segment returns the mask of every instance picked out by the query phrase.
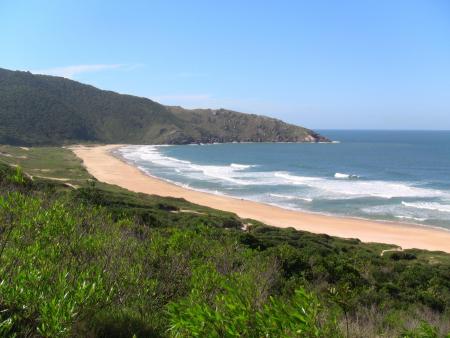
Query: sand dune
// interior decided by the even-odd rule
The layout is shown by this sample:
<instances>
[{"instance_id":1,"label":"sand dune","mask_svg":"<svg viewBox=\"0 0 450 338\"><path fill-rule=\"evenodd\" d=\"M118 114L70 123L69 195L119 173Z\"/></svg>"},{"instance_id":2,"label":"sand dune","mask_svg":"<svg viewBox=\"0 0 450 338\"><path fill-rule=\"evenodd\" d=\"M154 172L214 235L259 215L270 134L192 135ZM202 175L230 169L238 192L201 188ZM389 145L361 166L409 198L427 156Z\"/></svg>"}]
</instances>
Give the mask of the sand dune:
<instances>
[{"instance_id":1,"label":"sand dune","mask_svg":"<svg viewBox=\"0 0 450 338\"><path fill-rule=\"evenodd\" d=\"M194 203L234 213L243 218L251 218L273 226L282 227L292 227L296 229L348 238L357 238L364 242L375 242L395 244L405 249L410 248L417 248L450 252L450 231L441 230L429 227L387 222L379 222L349 218L328 216L289 210L274 206L225 196L217 195L186 189L147 175L136 168L122 161L110 154L110 151L120 145L108 145L91 147L79 146L71 148L78 157L82 159L87 170L100 181L120 186L132 191L158 195L182 198Z\"/></svg>"}]
</instances>

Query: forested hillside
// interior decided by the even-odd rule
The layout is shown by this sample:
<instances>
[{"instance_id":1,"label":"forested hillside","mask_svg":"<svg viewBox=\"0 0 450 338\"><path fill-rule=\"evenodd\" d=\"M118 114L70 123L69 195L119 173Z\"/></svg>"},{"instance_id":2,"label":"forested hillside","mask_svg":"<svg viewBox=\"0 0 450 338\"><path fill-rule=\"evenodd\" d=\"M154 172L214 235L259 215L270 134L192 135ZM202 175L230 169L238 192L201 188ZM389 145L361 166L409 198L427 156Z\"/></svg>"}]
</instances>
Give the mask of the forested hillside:
<instances>
[{"instance_id":1,"label":"forested hillside","mask_svg":"<svg viewBox=\"0 0 450 338\"><path fill-rule=\"evenodd\" d=\"M282 141L297 142L308 142L327 141L327 139L310 130L296 126L271 118L240 113L224 109L214 110L189 110L178 107L170 107L162 105L149 99L102 90L61 77L34 75L28 72L0 70L0 144L27 145L56 145L81 142L120 143L137 144L173 144L252 141L259 142L263 141L274 142Z\"/></svg>"}]
</instances>

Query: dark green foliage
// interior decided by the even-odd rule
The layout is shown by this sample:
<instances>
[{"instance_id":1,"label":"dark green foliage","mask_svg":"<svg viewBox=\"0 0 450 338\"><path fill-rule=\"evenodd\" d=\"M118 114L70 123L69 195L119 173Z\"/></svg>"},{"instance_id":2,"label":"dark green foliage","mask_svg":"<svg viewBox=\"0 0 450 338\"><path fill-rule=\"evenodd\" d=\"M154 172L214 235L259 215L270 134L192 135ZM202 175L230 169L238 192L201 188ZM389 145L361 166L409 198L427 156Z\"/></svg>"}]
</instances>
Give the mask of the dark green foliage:
<instances>
[{"instance_id":1,"label":"dark green foliage","mask_svg":"<svg viewBox=\"0 0 450 338\"><path fill-rule=\"evenodd\" d=\"M91 309L108 303L113 288L105 282L102 270L103 265L95 256L102 255L106 248L105 243L96 241L97 235L90 226L98 216L94 213L86 214L82 207L71 214L62 202L56 202L49 206L43 206L42 200L13 192L1 197L0 202L0 219L2 224L8 224L1 231L7 234L2 239L1 265L0 276L2 281L0 285L2 316L11 322L11 330L21 332L36 330L40 335L49 337L66 336L71 325L83 311L87 316ZM79 220L84 224L85 235L78 228Z\"/></svg>"},{"instance_id":2,"label":"dark green foliage","mask_svg":"<svg viewBox=\"0 0 450 338\"><path fill-rule=\"evenodd\" d=\"M418 327L414 329L403 332L401 336L403 338L437 338L440 336L438 331L437 329L426 322L422 321ZM450 338L450 332L446 337L446 338Z\"/></svg>"},{"instance_id":3,"label":"dark green foliage","mask_svg":"<svg viewBox=\"0 0 450 338\"><path fill-rule=\"evenodd\" d=\"M216 110L189 110L178 107L167 107L148 99L106 91L63 78L32 74L28 72L12 71L0 69L0 144L27 145L50 145L81 142L123 143L138 144L175 144L244 141L275 141L311 142L327 140L310 130L281 122L272 118L244 114L222 109Z\"/></svg>"},{"instance_id":4,"label":"dark green foliage","mask_svg":"<svg viewBox=\"0 0 450 338\"><path fill-rule=\"evenodd\" d=\"M443 337L450 329L450 256L444 253L415 250L404 251L401 259L392 259L394 252L381 256L381 251L390 247L382 244L363 244L356 240L347 240L288 229L267 227L252 220L240 220L235 215L191 204L183 200L138 194L96 182L75 190L54 181L32 180L19 169L0 164L0 336L91 337L157 337L165 336L268 337ZM243 231L242 224L253 224Z\"/></svg>"},{"instance_id":5,"label":"dark green foliage","mask_svg":"<svg viewBox=\"0 0 450 338\"><path fill-rule=\"evenodd\" d=\"M145 225L149 227L173 226L184 227L203 225L207 225L226 228L233 228L237 229L243 226L241 220L231 213L220 211L186 202L184 199L164 198L157 196L151 196L143 194L131 194L127 191L123 189L111 189L110 187L100 184L98 188L93 181L90 186L78 189L73 191L73 197L78 201L93 205L106 207L114 219L129 218L133 219L136 223Z\"/></svg>"},{"instance_id":6,"label":"dark green foliage","mask_svg":"<svg viewBox=\"0 0 450 338\"><path fill-rule=\"evenodd\" d=\"M417 258L413 253L405 252L392 252L394 253L390 254L390 258L394 260L413 260Z\"/></svg>"},{"instance_id":7,"label":"dark green foliage","mask_svg":"<svg viewBox=\"0 0 450 338\"><path fill-rule=\"evenodd\" d=\"M254 278L260 274L234 274L226 276L221 275L212 267L205 267L195 270L192 279L191 292L184 300L169 305L170 331L174 336L227 337L310 337L339 336L336 325L332 325L330 320L320 323L320 315L321 307L316 297L301 288L295 290L292 296L287 299L283 298L263 295L255 286Z\"/></svg>"},{"instance_id":8,"label":"dark green foliage","mask_svg":"<svg viewBox=\"0 0 450 338\"><path fill-rule=\"evenodd\" d=\"M7 165L0 163L0 186L3 192L6 192L11 190L16 191L20 191L22 192L30 190L34 186L35 186L34 182L25 175L20 167L11 167Z\"/></svg>"}]
</instances>

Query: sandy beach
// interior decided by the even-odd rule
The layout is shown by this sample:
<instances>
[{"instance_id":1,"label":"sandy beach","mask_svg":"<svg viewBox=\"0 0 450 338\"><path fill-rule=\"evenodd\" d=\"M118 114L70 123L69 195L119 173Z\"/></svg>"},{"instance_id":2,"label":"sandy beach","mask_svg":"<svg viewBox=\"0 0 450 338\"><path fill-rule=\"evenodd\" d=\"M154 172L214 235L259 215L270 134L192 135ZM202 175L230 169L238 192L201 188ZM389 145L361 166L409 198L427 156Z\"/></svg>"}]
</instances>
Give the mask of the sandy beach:
<instances>
[{"instance_id":1,"label":"sandy beach","mask_svg":"<svg viewBox=\"0 0 450 338\"><path fill-rule=\"evenodd\" d=\"M347 238L357 238L364 242L377 242L398 245L404 249L413 248L450 252L450 232L434 228L400 223L382 222L331 216L289 210L278 207L250 201L186 189L181 187L147 175L131 165L125 163L112 155L110 151L121 145L108 145L91 147L79 146L70 148L83 162L89 173L100 181L122 187L135 192L182 198L194 203L234 213L243 218L249 218L257 220L269 225L280 227L290 227L315 233L324 233L329 235Z\"/></svg>"}]
</instances>

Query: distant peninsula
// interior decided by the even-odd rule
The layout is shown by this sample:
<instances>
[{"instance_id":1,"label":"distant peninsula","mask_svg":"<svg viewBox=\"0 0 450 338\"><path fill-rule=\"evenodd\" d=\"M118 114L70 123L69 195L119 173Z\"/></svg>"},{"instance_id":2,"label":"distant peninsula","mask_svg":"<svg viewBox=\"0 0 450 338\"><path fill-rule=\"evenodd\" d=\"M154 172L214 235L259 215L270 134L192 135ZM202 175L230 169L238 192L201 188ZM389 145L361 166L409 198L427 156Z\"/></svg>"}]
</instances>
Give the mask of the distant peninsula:
<instances>
[{"instance_id":1,"label":"distant peninsula","mask_svg":"<svg viewBox=\"0 0 450 338\"><path fill-rule=\"evenodd\" d=\"M185 109L181 107L166 106L146 98L126 95L100 89L65 78L42 75L35 75L29 72L5 70L0 68L0 144L23 145L59 145L79 143L173 144L240 142L329 142L327 138L309 129L286 123L277 119L251 114L246 114L224 109Z\"/></svg>"}]
</instances>

